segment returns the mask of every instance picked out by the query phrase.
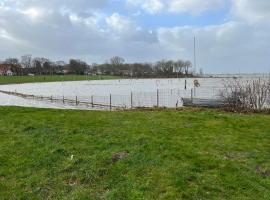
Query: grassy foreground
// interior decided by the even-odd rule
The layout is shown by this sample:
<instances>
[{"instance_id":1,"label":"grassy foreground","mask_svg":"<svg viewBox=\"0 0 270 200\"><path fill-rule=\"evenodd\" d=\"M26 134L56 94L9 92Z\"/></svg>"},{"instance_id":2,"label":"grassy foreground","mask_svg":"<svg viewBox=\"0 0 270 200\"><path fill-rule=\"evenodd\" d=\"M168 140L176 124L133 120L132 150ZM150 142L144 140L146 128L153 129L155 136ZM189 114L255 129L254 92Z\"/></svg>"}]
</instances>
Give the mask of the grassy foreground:
<instances>
[{"instance_id":1,"label":"grassy foreground","mask_svg":"<svg viewBox=\"0 0 270 200\"><path fill-rule=\"evenodd\" d=\"M209 110L195 111L190 110L182 111L152 111L112 112L90 111L60 111L56 110L6 107L0 107L0 199L147 199L263 199L270 199L270 116L260 114L248 115L232 114ZM114 153L128 151L127 156L117 162L111 161Z\"/></svg>"},{"instance_id":2,"label":"grassy foreground","mask_svg":"<svg viewBox=\"0 0 270 200\"><path fill-rule=\"evenodd\" d=\"M51 76L0 76L0 85L3 84L17 84L24 83L43 82L47 82L66 81L72 81L91 80L104 80L113 79L117 79L120 77L114 76L95 76L77 75L55 75Z\"/></svg>"}]
</instances>

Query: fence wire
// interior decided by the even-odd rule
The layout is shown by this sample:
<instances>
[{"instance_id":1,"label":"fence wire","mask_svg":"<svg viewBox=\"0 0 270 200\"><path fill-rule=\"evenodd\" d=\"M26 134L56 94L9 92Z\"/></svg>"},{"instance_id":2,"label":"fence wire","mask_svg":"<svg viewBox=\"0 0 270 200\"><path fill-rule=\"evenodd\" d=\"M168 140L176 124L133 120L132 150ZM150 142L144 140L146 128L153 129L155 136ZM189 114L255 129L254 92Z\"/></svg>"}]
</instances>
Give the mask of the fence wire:
<instances>
[{"instance_id":1,"label":"fence wire","mask_svg":"<svg viewBox=\"0 0 270 200\"><path fill-rule=\"evenodd\" d=\"M182 98L200 98L215 99L219 99L222 88L214 87L200 87L187 90L181 89L159 89L155 91L145 92L131 92L130 94L120 95L116 94L100 95L82 95L76 96L70 95L62 96L64 95L40 96L30 95L14 92L0 91L8 94L30 99L34 99L44 101L65 104L71 104L76 106L99 107L104 107L112 109L115 108L126 109L143 107L147 108L158 107L162 107L171 108L180 107L183 105Z\"/></svg>"}]
</instances>

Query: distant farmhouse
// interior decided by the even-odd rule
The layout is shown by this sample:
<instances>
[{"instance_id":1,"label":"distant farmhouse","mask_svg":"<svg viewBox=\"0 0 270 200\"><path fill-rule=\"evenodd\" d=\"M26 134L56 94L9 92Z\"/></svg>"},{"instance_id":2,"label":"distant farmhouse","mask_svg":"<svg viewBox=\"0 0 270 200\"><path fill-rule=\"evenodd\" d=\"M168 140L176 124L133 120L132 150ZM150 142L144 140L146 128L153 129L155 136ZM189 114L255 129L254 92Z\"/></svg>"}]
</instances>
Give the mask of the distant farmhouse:
<instances>
[{"instance_id":1,"label":"distant farmhouse","mask_svg":"<svg viewBox=\"0 0 270 200\"><path fill-rule=\"evenodd\" d=\"M4 64L0 64L0 76L12 76L16 74L12 71L12 67L10 65Z\"/></svg>"}]
</instances>

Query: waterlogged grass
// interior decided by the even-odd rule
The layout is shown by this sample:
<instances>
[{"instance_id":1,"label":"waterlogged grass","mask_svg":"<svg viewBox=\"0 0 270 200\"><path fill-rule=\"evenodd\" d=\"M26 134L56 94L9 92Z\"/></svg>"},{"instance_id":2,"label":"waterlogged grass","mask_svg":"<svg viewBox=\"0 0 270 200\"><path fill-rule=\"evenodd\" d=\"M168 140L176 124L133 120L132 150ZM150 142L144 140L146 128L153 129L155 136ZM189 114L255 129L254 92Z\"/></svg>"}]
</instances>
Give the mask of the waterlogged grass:
<instances>
[{"instance_id":1,"label":"waterlogged grass","mask_svg":"<svg viewBox=\"0 0 270 200\"><path fill-rule=\"evenodd\" d=\"M55 75L51 76L0 76L0 85L3 84L15 84L24 83L43 82L47 82L66 81L73 81L92 80L104 80L113 79L117 79L120 77L114 76L95 76L77 75Z\"/></svg>"},{"instance_id":2,"label":"waterlogged grass","mask_svg":"<svg viewBox=\"0 0 270 200\"><path fill-rule=\"evenodd\" d=\"M0 107L0 199L167 199L270 199L270 116L260 114L240 115L207 110L197 111L186 110L180 111L144 111L118 112L51 110L8 107ZM128 152L127 156L117 162L112 162L112 156L119 152Z\"/></svg>"}]
</instances>

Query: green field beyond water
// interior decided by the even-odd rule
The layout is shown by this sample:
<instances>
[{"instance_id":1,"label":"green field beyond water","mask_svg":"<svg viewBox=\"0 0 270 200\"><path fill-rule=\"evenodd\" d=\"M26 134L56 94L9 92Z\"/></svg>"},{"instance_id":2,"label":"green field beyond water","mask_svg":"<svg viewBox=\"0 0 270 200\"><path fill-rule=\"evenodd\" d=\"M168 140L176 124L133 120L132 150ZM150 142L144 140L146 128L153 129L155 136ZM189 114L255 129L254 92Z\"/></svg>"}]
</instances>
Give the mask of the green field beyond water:
<instances>
[{"instance_id":1,"label":"green field beyond water","mask_svg":"<svg viewBox=\"0 0 270 200\"><path fill-rule=\"evenodd\" d=\"M270 199L270 116L261 114L240 115L208 110L196 111L192 110L172 111L141 111L119 112L52 110L9 107L0 107L0 199L137 199L225 199L251 199ZM125 152L122 159L111 160L120 152Z\"/></svg>"},{"instance_id":2,"label":"green field beyond water","mask_svg":"<svg viewBox=\"0 0 270 200\"><path fill-rule=\"evenodd\" d=\"M77 75L55 75L51 76L0 76L0 85L3 84L15 84L24 83L43 82L48 82L67 81L73 81L92 80L102 80L115 79L119 79L119 77L115 76L95 76Z\"/></svg>"}]
</instances>

